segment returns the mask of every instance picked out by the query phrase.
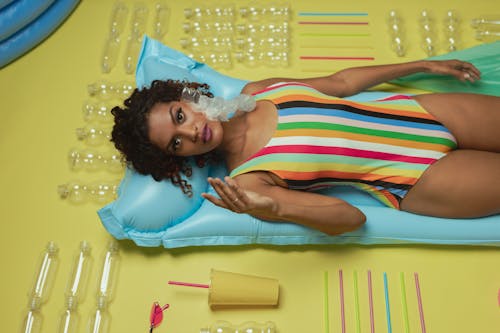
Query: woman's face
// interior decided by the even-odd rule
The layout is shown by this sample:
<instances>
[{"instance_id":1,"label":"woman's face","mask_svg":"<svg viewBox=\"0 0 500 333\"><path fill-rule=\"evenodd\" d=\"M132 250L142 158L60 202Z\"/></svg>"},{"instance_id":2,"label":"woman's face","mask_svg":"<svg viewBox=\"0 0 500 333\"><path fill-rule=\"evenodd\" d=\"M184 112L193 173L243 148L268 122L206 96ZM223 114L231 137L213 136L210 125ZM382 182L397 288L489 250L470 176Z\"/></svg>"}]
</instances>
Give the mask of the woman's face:
<instances>
[{"instance_id":1,"label":"woman's face","mask_svg":"<svg viewBox=\"0 0 500 333\"><path fill-rule=\"evenodd\" d=\"M191 156L200 155L212 151L222 143L223 131L221 122L208 120L204 114L200 112L193 111L187 103L177 101L165 103L158 103L153 106L151 110L148 118L149 138L153 144L169 154L180 156Z\"/></svg>"}]
</instances>

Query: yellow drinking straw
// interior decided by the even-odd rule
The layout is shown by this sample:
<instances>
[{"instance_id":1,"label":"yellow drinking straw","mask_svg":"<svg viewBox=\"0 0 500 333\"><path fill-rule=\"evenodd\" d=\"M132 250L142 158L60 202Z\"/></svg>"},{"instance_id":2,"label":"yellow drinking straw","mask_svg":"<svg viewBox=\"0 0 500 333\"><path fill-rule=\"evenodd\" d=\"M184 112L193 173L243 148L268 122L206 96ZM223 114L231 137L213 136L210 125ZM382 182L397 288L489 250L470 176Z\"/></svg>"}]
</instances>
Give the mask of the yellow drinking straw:
<instances>
[{"instance_id":1,"label":"yellow drinking straw","mask_svg":"<svg viewBox=\"0 0 500 333\"><path fill-rule=\"evenodd\" d=\"M324 271L324 315L325 329L325 333L329 333L329 301L328 282L329 280L328 275L328 271Z\"/></svg>"},{"instance_id":2,"label":"yellow drinking straw","mask_svg":"<svg viewBox=\"0 0 500 333\"><path fill-rule=\"evenodd\" d=\"M358 282L358 278L357 271L354 271L353 274L354 297L355 304L355 308L356 328L356 332L359 333L361 328L360 321L359 299Z\"/></svg>"},{"instance_id":3,"label":"yellow drinking straw","mask_svg":"<svg viewBox=\"0 0 500 333\"><path fill-rule=\"evenodd\" d=\"M405 281L404 272L400 272L400 280L401 290L402 304L402 308L404 323L405 333L409 333L409 326L408 309L407 305L406 292Z\"/></svg>"}]
</instances>

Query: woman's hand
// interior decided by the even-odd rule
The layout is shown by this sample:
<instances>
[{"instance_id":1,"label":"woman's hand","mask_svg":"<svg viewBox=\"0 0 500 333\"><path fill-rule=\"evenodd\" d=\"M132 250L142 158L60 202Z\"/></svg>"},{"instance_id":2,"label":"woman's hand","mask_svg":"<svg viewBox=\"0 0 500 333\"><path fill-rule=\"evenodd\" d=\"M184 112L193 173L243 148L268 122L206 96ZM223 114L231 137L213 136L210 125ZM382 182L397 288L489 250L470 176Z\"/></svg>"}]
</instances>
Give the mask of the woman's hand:
<instances>
[{"instance_id":1,"label":"woman's hand","mask_svg":"<svg viewBox=\"0 0 500 333\"><path fill-rule=\"evenodd\" d=\"M427 72L436 74L449 75L453 76L464 83L466 81L473 82L480 79L480 71L472 64L468 62L457 60L444 60L442 61L426 61Z\"/></svg>"},{"instance_id":2,"label":"woman's hand","mask_svg":"<svg viewBox=\"0 0 500 333\"><path fill-rule=\"evenodd\" d=\"M276 205L273 199L269 197L251 191L245 190L239 186L235 180L229 177L224 178L225 182L217 178L210 178L209 176L208 181L218 194L221 199L206 193L201 194L203 197L218 206L232 211L238 213L247 213L252 215L265 216L272 213Z\"/></svg>"}]
</instances>

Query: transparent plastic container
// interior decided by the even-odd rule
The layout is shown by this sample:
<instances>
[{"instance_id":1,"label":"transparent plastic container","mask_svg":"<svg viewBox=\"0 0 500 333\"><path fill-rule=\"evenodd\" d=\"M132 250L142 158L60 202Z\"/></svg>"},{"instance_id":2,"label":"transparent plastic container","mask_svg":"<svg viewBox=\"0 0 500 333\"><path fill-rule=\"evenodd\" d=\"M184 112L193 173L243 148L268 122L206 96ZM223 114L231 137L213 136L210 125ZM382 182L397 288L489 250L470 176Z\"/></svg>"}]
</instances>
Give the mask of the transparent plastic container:
<instances>
[{"instance_id":1,"label":"transparent plastic container","mask_svg":"<svg viewBox=\"0 0 500 333\"><path fill-rule=\"evenodd\" d=\"M40 333L42 330L43 316L41 312L41 307L47 300L53 287L59 259L58 258L58 247L54 241L49 241L42 253L40 261L33 285L28 295L28 310L22 322L20 332L23 333Z\"/></svg>"},{"instance_id":2,"label":"transparent plastic container","mask_svg":"<svg viewBox=\"0 0 500 333\"><path fill-rule=\"evenodd\" d=\"M108 311L108 307L114 296L120 260L119 249L118 243L114 240L109 242L108 246L102 261L102 268L99 276L96 295L96 308L90 318L88 328L88 333L107 333L109 330L111 319Z\"/></svg>"},{"instance_id":3,"label":"transparent plastic container","mask_svg":"<svg viewBox=\"0 0 500 333\"><path fill-rule=\"evenodd\" d=\"M217 321L212 325L208 327L200 329L200 333L276 333L276 327L274 323L269 321L267 322L261 323L253 321L248 321L243 323L239 325L235 325L229 322L225 321Z\"/></svg>"}]
</instances>

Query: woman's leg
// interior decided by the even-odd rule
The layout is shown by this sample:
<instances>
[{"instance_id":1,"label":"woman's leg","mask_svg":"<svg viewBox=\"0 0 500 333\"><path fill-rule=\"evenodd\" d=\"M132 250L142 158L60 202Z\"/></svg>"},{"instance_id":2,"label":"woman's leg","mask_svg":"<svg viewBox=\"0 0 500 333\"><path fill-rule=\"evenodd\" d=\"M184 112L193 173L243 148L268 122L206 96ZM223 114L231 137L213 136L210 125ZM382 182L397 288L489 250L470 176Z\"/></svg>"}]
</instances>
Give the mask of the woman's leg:
<instances>
[{"instance_id":1,"label":"woman's leg","mask_svg":"<svg viewBox=\"0 0 500 333\"><path fill-rule=\"evenodd\" d=\"M460 93L439 93L435 94L426 94L413 97L419 104L436 118L440 122L451 131L457 140L459 148L481 150L493 152L500 152L500 97L489 96L485 95Z\"/></svg>"},{"instance_id":2,"label":"woman's leg","mask_svg":"<svg viewBox=\"0 0 500 333\"><path fill-rule=\"evenodd\" d=\"M460 149L451 152L430 166L405 197L400 205L402 210L419 214L449 218L470 218L491 215L500 213L500 153Z\"/></svg>"}]
</instances>

